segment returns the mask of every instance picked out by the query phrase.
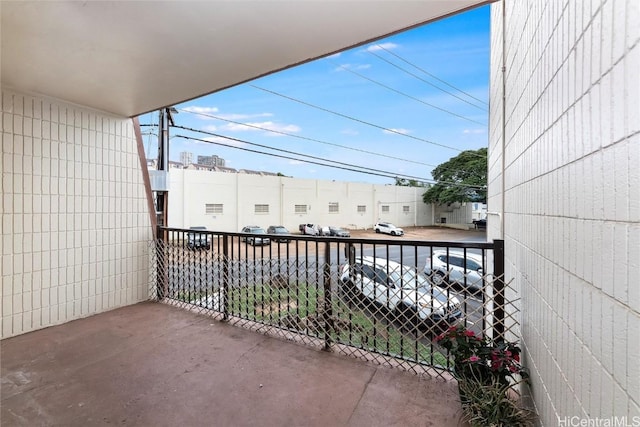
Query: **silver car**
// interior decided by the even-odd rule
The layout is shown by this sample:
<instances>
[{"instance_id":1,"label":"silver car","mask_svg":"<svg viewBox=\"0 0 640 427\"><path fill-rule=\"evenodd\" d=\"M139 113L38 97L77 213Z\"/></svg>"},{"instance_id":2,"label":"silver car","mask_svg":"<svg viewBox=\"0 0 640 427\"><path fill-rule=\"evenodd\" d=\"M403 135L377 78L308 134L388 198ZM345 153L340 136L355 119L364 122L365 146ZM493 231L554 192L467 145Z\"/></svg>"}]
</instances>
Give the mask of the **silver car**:
<instances>
[{"instance_id":1,"label":"silver car","mask_svg":"<svg viewBox=\"0 0 640 427\"><path fill-rule=\"evenodd\" d=\"M269 237L262 237L249 236L245 237L242 237L242 241L244 241L248 244L255 245L268 245L271 243ZM242 229L242 233L257 234L267 234L265 230L258 226L247 226Z\"/></svg>"},{"instance_id":2,"label":"silver car","mask_svg":"<svg viewBox=\"0 0 640 427\"><path fill-rule=\"evenodd\" d=\"M347 264L342 267L341 276L341 285L346 293L363 297L368 301L384 307L403 323L410 321L422 325L430 326L434 325L443 326L454 324L462 315L460 301L454 296L447 296L445 292L435 287L422 275L415 269L382 258L360 257L352 264Z\"/></svg>"},{"instance_id":3,"label":"silver car","mask_svg":"<svg viewBox=\"0 0 640 427\"><path fill-rule=\"evenodd\" d=\"M483 258L479 255L467 252L465 258L465 253L461 251L448 250L434 250L431 256L427 257L424 272L431 281L437 286L444 286L447 284L452 284L473 292L482 292L484 285Z\"/></svg>"}]
</instances>

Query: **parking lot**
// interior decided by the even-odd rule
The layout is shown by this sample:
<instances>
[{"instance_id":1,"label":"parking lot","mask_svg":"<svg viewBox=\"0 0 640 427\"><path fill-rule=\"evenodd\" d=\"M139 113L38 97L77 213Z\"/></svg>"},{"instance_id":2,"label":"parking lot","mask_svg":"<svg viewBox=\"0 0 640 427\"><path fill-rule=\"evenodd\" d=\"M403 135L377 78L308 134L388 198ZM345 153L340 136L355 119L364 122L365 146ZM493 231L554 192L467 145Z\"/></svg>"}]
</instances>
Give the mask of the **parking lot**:
<instances>
[{"instance_id":1,"label":"parking lot","mask_svg":"<svg viewBox=\"0 0 640 427\"><path fill-rule=\"evenodd\" d=\"M445 227L437 227L431 226L429 227L402 227L405 233L404 237L393 237L398 239L423 240L448 241L486 241L486 230L463 230ZM352 237L363 238L370 238L387 239L392 237L388 235L375 233L373 229L367 230L351 230Z\"/></svg>"}]
</instances>

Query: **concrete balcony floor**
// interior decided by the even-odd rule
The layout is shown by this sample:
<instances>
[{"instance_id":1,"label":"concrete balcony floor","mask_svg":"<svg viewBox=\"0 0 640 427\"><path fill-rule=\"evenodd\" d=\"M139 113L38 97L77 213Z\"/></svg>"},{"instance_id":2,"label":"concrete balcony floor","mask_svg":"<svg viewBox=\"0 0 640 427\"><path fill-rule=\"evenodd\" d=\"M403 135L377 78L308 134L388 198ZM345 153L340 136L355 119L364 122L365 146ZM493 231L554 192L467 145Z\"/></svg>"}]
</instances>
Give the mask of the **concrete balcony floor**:
<instances>
[{"instance_id":1,"label":"concrete balcony floor","mask_svg":"<svg viewBox=\"0 0 640 427\"><path fill-rule=\"evenodd\" d=\"M142 303L1 341L1 424L5 426L22 425L54 425L77 426L97 425L188 426L453 426L460 425L461 408L455 382L421 378L415 375L269 337L178 308L156 303Z\"/></svg>"}]
</instances>

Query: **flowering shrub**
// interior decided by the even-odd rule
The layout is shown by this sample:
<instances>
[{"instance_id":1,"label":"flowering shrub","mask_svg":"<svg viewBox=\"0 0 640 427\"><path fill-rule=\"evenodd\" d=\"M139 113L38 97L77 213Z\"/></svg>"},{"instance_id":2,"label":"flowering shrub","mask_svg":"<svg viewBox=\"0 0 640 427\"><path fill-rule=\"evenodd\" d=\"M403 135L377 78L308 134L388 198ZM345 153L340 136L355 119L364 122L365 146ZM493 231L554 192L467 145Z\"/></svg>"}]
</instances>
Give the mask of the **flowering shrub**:
<instances>
[{"instance_id":1,"label":"flowering shrub","mask_svg":"<svg viewBox=\"0 0 640 427\"><path fill-rule=\"evenodd\" d=\"M463 326L459 325L451 327L434 339L454 357L454 372L457 377L461 400L468 421L474 426L493 426L532 425L535 413L520 406L509 394L519 395L514 387L521 382L528 382L528 372L520 363L520 349L516 344L502 341L493 343L486 338L478 335Z\"/></svg>"},{"instance_id":2,"label":"flowering shrub","mask_svg":"<svg viewBox=\"0 0 640 427\"><path fill-rule=\"evenodd\" d=\"M457 377L470 373L484 381L494 379L503 384L508 384L508 378L517 379L516 375L525 380L529 378L527 370L520 364L520 349L516 344L504 341L492 343L486 338L478 335L461 325L451 327L442 334L436 337L435 341L448 351L454 357L454 367Z\"/></svg>"}]
</instances>

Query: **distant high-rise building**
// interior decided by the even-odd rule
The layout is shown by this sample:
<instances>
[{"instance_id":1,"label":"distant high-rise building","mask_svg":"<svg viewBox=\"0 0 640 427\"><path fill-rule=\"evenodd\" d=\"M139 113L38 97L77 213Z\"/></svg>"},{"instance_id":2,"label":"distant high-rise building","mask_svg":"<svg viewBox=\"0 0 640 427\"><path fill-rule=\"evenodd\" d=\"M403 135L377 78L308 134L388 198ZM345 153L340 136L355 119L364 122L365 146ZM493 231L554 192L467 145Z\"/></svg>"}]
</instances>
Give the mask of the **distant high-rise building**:
<instances>
[{"instance_id":1,"label":"distant high-rise building","mask_svg":"<svg viewBox=\"0 0 640 427\"><path fill-rule=\"evenodd\" d=\"M210 166L226 167L225 166L225 159L222 158L216 155L208 156L200 156L200 154L197 158L197 163L201 165Z\"/></svg>"},{"instance_id":2,"label":"distant high-rise building","mask_svg":"<svg viewBox=\"0 0 640 427\"><path fill-rule=\"evenodd\" d=\"M180 158L181 162L184 166L188 166L192 164L193 162L193 153L189 152L181 152L180 154Z\"/></svg>"}]
</instances>

